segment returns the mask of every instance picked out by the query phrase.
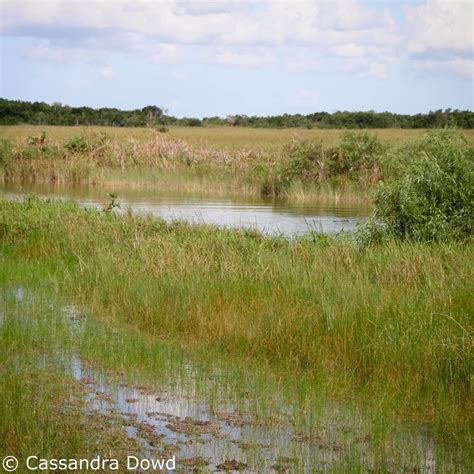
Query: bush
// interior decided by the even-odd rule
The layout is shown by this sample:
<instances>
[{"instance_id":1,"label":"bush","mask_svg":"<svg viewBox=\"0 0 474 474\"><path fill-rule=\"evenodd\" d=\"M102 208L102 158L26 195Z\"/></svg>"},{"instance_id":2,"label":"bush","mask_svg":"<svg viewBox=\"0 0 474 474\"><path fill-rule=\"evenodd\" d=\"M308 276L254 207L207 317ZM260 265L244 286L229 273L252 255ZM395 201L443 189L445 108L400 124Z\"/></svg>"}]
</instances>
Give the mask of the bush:
<instances>
[{"instance_id":1,"label":"bush","mask_svg":"<svg viewBox=\"0 0 474 474\"><path fill-rule=\"evenodd\" d=\"M302 141L291 144L288 150L289 158L287 163L281 172L281 180L288 185L296 179L304 183L319 182L326 177L326 155L323 149L322 143L318 141Z\"/></svg>"},{"instance_id":2,"label":"bush","mask_svg":"<svg viewBox=\"0 0 474 474\"><path fill-rule=\"evenodd\" d=\"M76 135L66 140L65 145L64 145L66 149L72 152L76 152L81 153L85 152L89 149L89 145L86 138L84 136L80 135Z\"/></svg>"},{"instance_id":3,"label":"bush","mask_svg":"<svg viewBox=\"0 0 474 474\"><path fill-rule=\"evenodd\" d=\"M320 141L300 141L293 143L287 150L289 159L280 174L282 183L288 186L295 181L299 181L303 183L318 183L327 178L342 175L350 179L356 179L366 184L378 181L381 177L381 163L387 152L387 147L373 134L366 132L355 132L349 131L344 133L339 144L326 151Z\"/></svg>"},{"instance_id":4,"label":"bush","mask_svg":"<svg viewBox=\"0 0 474 474\"><path fill-rule=\"evenodd\" d=\"M59 149L54 146L43 145L39 146L33 146L26 148L22 150L20 155L21 159L32 160L44 159L57 157L59 153Z\"/></svg>"},{"instance_id":5,"label":"bush","mask_svg":"<svg viewBox=\"0 0 474 474\"><path fill-rule=\"evenodd\" d=\"M473 236L474 214L474 148L464 137L453 130L429 132L420 143L401 149L401 161L404 165L399 174L379 187L375 197L375 209L372 219L361 231L370 240L378 240L383 236L393 236L397 238L427 242L437 240L460 239Z\"/></svg>"},{"instance_id":6,"label":"bush","mask_svg":"<svg viewBox=\"0 0 474 474\"><path fill-rule=\"evenodd\" d=\"M331 175L346 175L351 178L372 177L374 181L378 181L380 177L380 164L388 148L379 140L375 134L364 131L360 132L346 131L342 136L340 143L336 148L332 150L328 166L328 170Z\"/></svg>"}]
</instances>

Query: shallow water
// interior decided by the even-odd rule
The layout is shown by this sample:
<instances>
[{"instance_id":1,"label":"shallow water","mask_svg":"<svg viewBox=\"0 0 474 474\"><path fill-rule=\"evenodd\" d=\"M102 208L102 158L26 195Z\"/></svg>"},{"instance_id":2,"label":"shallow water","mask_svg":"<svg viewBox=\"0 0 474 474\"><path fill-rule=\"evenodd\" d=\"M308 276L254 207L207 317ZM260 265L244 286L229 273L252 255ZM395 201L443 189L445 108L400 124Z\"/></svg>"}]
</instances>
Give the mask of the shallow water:
<instances>
[{"instance_id":1,"label":"shallow water","mask_svg":"<svg viewBox=\"0 0 474 474\"><path fill-rule=\"evenodd\" d=\"M147 189L141 190L121 190L118 199L122 209L131 208L133 212L161 217L168 221L183 220L194 223L202 223L228 227L238 227L252 228L267 234L282 234L286 236L300 235L311 230L332 234L347 231L353 231L358 223L364 221L370 211L367 206L343 203L301 203L270 199L229 196L216 198L176 193L159 192ZM80 187L9 183L0 185L0 194L10 198L17 198L32 193L45 197L74 199L86 207L102 207L111 199L108 195L113 189L108 190L101 187Z\"/></svg>"},{"instance_id":2,"label":"shallow water","mask_svg":"<svg viewBox=\"0 0 474 474\"><path fill-rule=\"evenodd\" d=\"M222 372L227 367L205 370L185 359L169 360L172 377L167 377L161 372L145 380L140 375L123 372L104 371L83 361L78 347L74 344L69 350L52 353L38 359L38 370L53 368L66 371L75 380L87 404L80 406L93 416L117 421L140 449L129 453L147 459L176 459L177 472L213 472L224 471L233 466L232 471L253 472L352 472L366 471L373 472L465 472L460 452L440 443L421 422L401 423L387 435L387 451L372 437L370 424L365 418L364 412L343 406L331 400L320 400L321 405L308 410L296 400L284 401L277 392L271 394L274 401L271 414L258 417L247 406L253 396L250 382L247 402L236 403L234 382ZM13 307L6 305L4 318L17 318L20 313L30 314L29 308L39 308L35 298L23 287L0 288L0 311L8 301ZM61 305L59 321L67 327L73 337L70 341L78 341L87 337L87 324L92 315L85 315L76 305ZM303 419L310 418L316 423L296 422L296 413L303 413ZM56 305L50 304L51 322L57 318ZM218 399L212 397L213 388L217 389ZM16 314L11 309L25 309Z\"/></svg>"}]
</instances>

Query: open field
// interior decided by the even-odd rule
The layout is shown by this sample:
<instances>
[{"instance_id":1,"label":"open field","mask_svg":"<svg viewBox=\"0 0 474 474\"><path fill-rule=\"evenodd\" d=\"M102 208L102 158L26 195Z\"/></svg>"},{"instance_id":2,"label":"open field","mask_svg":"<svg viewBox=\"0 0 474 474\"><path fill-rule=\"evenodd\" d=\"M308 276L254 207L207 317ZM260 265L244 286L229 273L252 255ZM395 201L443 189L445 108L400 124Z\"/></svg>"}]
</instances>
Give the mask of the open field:
<instances>
[{"instance_id":1,"label":"open field","mask_svg":"<svg viewBox=\"0 0 474 474\"><path fill-rule=\"evenodd\" d=\"M331 129L266 129L235 127L170 127L170 131L166 134L171 137L185 140L194 145L203 145L228 149L278 149L296 139L311 140L320 140L329 147L335 144L343 131ZM123 138L131 137L140 140L150 139L158 132L152 128L137 128L103 127L93 126L89 127L45 126L20 125L18 126L0 126L0 137L17 141L29 136L39 136L43 130L52 140L63 140L77 134L91 135L95 132L105 132L112 137ZM371 129L370 132L377 134L381 141L393 145L401 142L420 138L427 130L419 129ZM465 130L463 131L470 140L474 142L474 130Z\"/></svg>"},{"instance_id":2,"label":"open field","mask_svg":"<svg viewBox=\"0 0 474 474\"><path fill-rule=\"evenodd\" d=\"M366 420L362 425L345 419L336 435L337 449L344 458L338 468L386 468L389 461L403 470L403 459L413 442L406 433L399 443L390 441L404 419L422 423L435 438L437 466L468 466L472 418L472 300L473 247L471 243L429 245L394 242L370 249L359 248L347 240L265 238L251 232L226 230L117 215L101 211L85 211L70 203L45 203L33 198L23 203L0 201L2 288L5 319L2 329L3 360L17 360L26 375L14 383L13 372L2 378L6 414L2 419L15 428L8 446L23 446L27 430L41 430L39 417L27 422L20 401L25 399L22 379L51 386L50 376L41 369L35 380L30 361L39 350L54 372L54 347L67 356L73 349L79 358L102 370L140 374L150 381L164 370L163 348L170 344L184 348L197 365L211 361L245 368L246 383L233 374L227 392L219 383L213 396L242 405L247 399L238 387L248 387L246 412L260 419L276 417L275 402L286 396L296 411L291 420L301 439L316 437L319 446L327 442L320 401L331 399ZM56 302L76 306L86 317L85 335L71 337L48 307L49 294ZM22 308L8 292L22 288L29 306L21 319L10 317ZM58 375L59 393L67 407L75 390ZM369 459L362 456L355 438L370 438ZM251 369L266 374L267 383L253 386ZM70 432L80 448L87 436L71 424ZM425 453L409 458L412 468L423 466ZM49 401L34 400L48 413L53 409ZM178 375L180 370L173 364L167 373ZM96 427L100 435L108 430ZM22 415L14 421L15 411Z\"/></svg>"}]
</instances>

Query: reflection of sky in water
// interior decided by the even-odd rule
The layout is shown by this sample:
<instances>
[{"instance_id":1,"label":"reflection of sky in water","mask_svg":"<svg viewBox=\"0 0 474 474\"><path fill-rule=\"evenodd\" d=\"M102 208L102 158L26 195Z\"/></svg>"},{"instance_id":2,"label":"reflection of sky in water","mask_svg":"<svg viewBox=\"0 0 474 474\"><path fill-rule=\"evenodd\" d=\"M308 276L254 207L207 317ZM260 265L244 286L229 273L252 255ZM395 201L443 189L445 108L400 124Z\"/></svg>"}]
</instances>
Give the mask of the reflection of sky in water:
<instances>
[{"instance_id":1,"label":"reflection of sky in water","mask_svg":"<svg viewBox=\"0 0 474 474\"><path fill-rule=\"evenodd\" d=\"M145 190L141 191L121 191L118 201L123 208L131 208L133 212L161 217L167 220L184 220L189 222L211 224L220 226L253 228L265 233L274 234L295 235L302 234L311 230L320 232L331 233L354 230L357 223L363 221L368 211L367 207L341 204L322 204L312 205L260 199L220 198L191 198L186 196L159 194ZM101 207L110 199L107 191L95 188L77 188L37 186L22 187L13 185L3 185L0 189L9 197L16 198L33 191L44 197L72 198L78 201L87 207Z\"/></svg>"}]
</instances>

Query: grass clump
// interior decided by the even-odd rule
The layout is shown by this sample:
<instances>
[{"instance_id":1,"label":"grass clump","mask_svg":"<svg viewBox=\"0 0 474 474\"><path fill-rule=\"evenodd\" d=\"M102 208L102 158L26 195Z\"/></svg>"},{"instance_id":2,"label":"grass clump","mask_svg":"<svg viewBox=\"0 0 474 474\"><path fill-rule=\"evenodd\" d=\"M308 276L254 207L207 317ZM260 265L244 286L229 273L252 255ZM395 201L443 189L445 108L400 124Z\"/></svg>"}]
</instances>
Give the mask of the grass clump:
<instances>
[{"instance_id":1,"label":"grass clump","mask_svg":"<svg viewBox=\"0 0 474 474\"><path fill-rule=\"evenodd\" d=\"M4 168L9 163L12 158L13 154L13 149L12 144L10 140L4 138L0 138L0 167Z\"/></svg>"}]
</instances>

